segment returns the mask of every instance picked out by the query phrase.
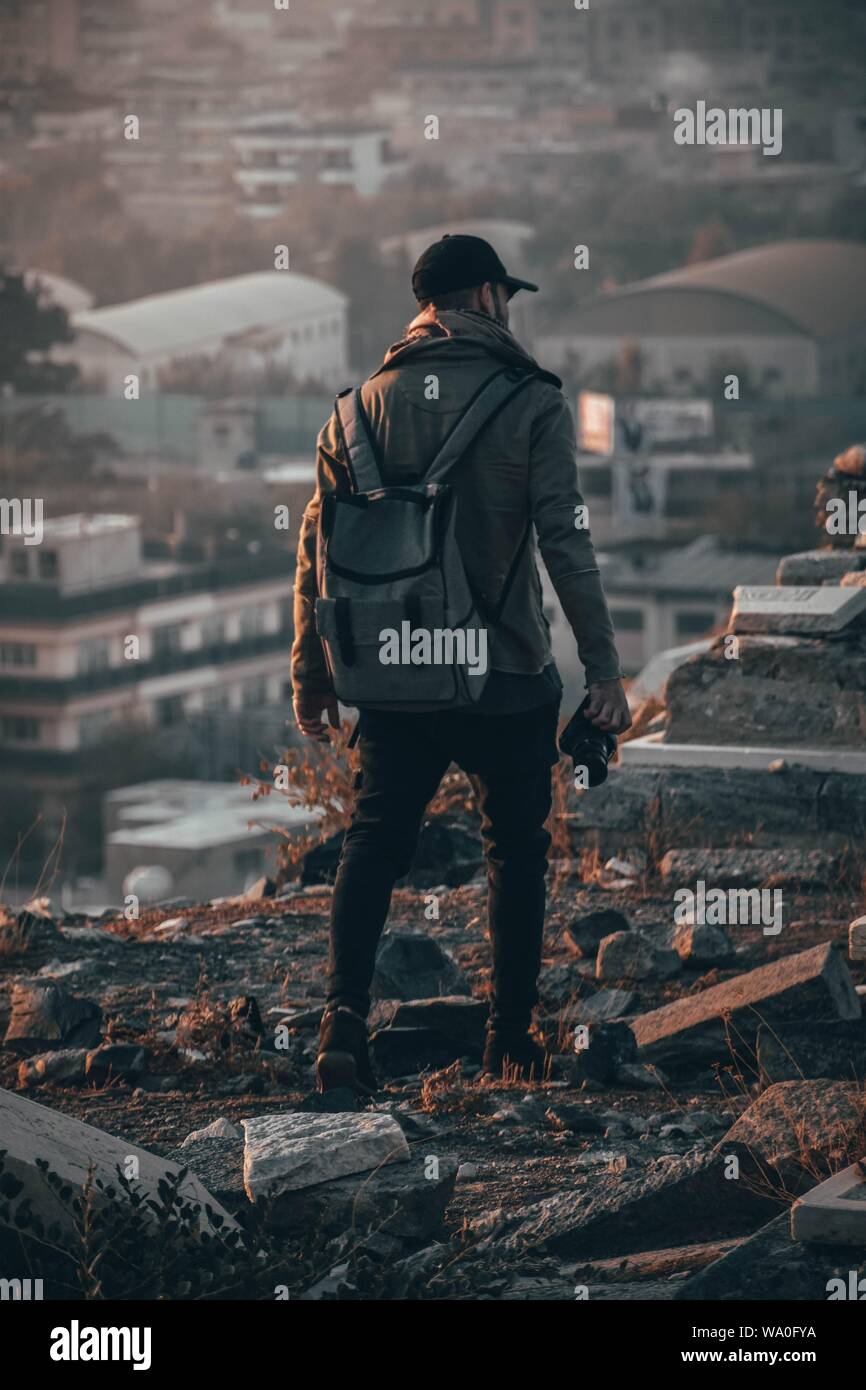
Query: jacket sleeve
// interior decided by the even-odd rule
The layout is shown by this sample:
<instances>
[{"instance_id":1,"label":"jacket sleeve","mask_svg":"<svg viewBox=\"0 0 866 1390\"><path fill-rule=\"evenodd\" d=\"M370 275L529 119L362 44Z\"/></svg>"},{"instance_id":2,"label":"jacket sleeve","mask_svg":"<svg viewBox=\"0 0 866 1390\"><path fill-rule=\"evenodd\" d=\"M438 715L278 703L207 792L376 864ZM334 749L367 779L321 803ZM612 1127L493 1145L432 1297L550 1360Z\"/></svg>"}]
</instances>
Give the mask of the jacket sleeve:
<instances>
[{"instance_id":1,"label":"jacket sleeve","mask_svg":"<svg viewBox=\"0 0 866 1390\"><path fill-rule=\"evenodd\" d=\"M349 490L348 472L343 462L336 420L333 414L320 433L317 442L316 491L303 514L298 545L293 598L294 635L291 658L291 673L294 694L333 694L333 688L322 645L315 626L315 600L318 595L317 552L318 523L323 496L328 492Z\"/></svg>"},{"instance_id":2,"label":"jacket sleeve","mask_svg":"<svg viewBox=\"0 0 866 1390\"><path fill-rule=\"evenodd\" d=\"M586 506L579 490L574 421L567 403L558 391L551 390L548 404L544 405L533 423L530 444L530 505L542 559L575 637L588 684L615 679L621 674L613 627L589 531L586 512L579 510Z\"/></svg>"}]
</instances>

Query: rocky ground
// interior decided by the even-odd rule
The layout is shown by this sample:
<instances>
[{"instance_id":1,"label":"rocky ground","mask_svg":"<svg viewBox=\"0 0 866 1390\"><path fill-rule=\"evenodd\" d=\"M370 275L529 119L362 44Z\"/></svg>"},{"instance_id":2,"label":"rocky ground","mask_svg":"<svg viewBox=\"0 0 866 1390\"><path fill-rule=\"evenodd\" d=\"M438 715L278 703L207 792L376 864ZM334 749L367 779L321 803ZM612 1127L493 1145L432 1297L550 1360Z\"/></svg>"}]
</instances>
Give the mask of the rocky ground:
<instances>
[{"instance_id":1,"label":"rocky ground","mask_svg":"<svg viewBox=\"0 0 866 1390\"><path fill-rule=\"evenodd\" d=\"M300 1188L281 1176L267 1236L290 1251L313 1204L326 1242L291 1296L324 1297L641 1298L738 1297L748 1268L753 1297L822 1298L830 1270L862 1263L866 1250L797 1246L786 1229L791 1199L865 1154L863 1078L866 1054L858 993L866 991L866 961L846 964L848 924L859 908L854 887L788 884L784 929L772 936L758 926L672 928L671 888L622 864L584 876L558 865L547 922L539 1023L555 1055L549 1079L531 1084L479 1080L488 970L483 882L398 890L377 967L373 1054L383 1079L380 1093L359 1112L341 1092L323 1100L311 1094L317 1023L322 1005L329 888L323 884L213 904L163 903L134 920L56 916L47 904L0 925L0 1086L178 1165L186 1162L228 1213L251 1225L249 1191L283 1141L248 1157L245 1191L243 1119L312 1116L323 1128L304 1141L314 1166ZM401 1162L335 1170L332 1157L350 1142L326 1126L360 1121L379 1115L383 1132L406 1137ZM748 1240L775 1219L776 1240L764 1291ZM752 977L713 1008L709 991ZM676 1001L689 1001L683 1017L655 1013ZM363 1188L372 1203L359 1225L358 1192ZM741 1166L735 1182L722 1169L733 1154ZM217 1122L209 1136L182 1142Z\"/></svg>"}]
</instances>

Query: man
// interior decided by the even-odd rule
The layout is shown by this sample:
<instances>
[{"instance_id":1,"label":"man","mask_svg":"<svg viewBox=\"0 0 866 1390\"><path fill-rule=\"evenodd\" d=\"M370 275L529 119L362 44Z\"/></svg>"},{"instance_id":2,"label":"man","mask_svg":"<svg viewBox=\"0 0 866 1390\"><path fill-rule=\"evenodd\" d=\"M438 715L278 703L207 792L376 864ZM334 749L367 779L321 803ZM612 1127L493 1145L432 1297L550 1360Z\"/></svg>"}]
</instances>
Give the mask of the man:
<instances>
[{"instance_id":1,"label":"man","mask_svg":"<svg viewBox=\"0 0 866 1390\"><path fill-rule=\"evenodd\" d=\"M475 707L426 713L362 709L359 721L360 774L333 893L327 1006L321 1029L317 1073L321 1090L340 1084L375 1091L367 1049L366 1017L376 948L388 913L393 885L410 867L424 812L452 761L468 774L477 798L488 871L488 914L493 963L484 1073L501 1075L504 1063L520 1074L542 1076L546 1053L529 1033L542 947L552 767L557 761L556 732L562 686L551 652L531 531L575 636L588 687L587 715L600 730L621 734L631 723L612 630L589 532L581 527L574 426L557 377L540 369L508 331L508 301L517 292L538 287L509 275L491 245L477 237L448 236L426 250L415 267L411 284L421 311L361 391L362 404L389 486L420 479L473 394L498 366L532 372L535 378L481 431L451 476L458 500L457 541L469 582L492 608L508 593L489 640L490 675ZM295 716L305 736L327 741L324 715L338 728L338 705L315 623L317 526L324 494L352 488L338 421L332 416L318 438L316 494L303 515L295 586L295 637L292 656Z\"/></svg>"}]
</instances>

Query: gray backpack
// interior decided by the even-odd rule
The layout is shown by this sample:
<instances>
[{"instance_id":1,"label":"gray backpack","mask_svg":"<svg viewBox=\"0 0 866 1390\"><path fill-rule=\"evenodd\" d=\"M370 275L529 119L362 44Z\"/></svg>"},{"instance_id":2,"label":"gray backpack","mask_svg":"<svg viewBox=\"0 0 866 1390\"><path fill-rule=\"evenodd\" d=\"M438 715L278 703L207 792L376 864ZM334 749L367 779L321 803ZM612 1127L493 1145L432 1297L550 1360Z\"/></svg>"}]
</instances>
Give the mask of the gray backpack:
<instances>
[{"instance_id":1,"label":"gray backpack","mask_svg":"<svg viewBox=\"0 0 866 1390\"><path fill-rule=\"evenodd\" d=\"M350 706L409 710L472 707L481 695L489 672L488 629L499 619L531 529L528 523L495 608L489 607L471 588L456 541L456 494L447 479L486 424L534 378L535 373L505 367L491 375L472 396L421 479L408 485L384 486L359 390L349 388L336 398L336 412L353 491L326 493L322 502L318 532L316 622L338 699Z\"/></svg>"}]
</instances>

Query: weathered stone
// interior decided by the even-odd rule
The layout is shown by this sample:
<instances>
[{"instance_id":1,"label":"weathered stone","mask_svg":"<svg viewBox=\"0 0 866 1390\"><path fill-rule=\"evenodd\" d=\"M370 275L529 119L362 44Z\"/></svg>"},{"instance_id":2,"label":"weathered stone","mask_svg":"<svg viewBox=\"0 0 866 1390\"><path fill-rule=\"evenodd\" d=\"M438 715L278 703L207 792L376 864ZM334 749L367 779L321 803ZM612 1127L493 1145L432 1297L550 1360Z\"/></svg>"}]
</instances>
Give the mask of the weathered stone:
<instances>
[{"instance_id":1,"label":"weathered stone","mask_svg":"<svg viewBox=\"0 0 866 1390\"><path fill-rule=\"evenodd\" d=\"M569 1012L570 1020L589 1023L612 1021L630 1013L636 1004L637 996L634 991L616 988L605 988L588 998L578 1000Z\"/></svg>"},{"instance_id":2,"label":"weathered stone","mask_svg":"<svg viewBox=\"0 0 866 1390\"><path fill-rule=\"evenodd\" d=\"M563 935L566 944L577 956L594 960L601 942L609 935L630 931L630 924L622 913L614 909L602 909L587 914L571 922L565 929Z\"/></svg>"},{"instance_id":3,"label":"weathered stone","mask_svg":"<svg viewBox=\"0 0 866 1390\"><path fill-rule=\"evenodd\" d=\"M866 839L866 777L835 774L826 777L819 792L817 804L819 832L836 834L843 838L846 844Z\"/></svg>"},{"instance_id":4,"label":"weathered stone","mask_svg":"<svg viewBox=\"0 0 866 1390\"><path fill-rule=\"evenodd\" d=\"M438 1069L449 1065L463 1055L478 1056L479 1046L472 1048L444 1035L436 1029L420 1027L408 1028L387 1027L374 1031L370 1036L370 1051L376 1067L387 1076L403 1076L429 1068Z\"/></svg>"},{"instance_id":5,"label":"weathered stone","mask_svg":"<svg viewBox=\"0 0 866 1390\"><path fill-rule=\"evenodd\" d=\"M676 1301L723 1301L756 1300L788 1303L792 1301L827 1301L829 1297L828 1283L831 1279L846 1275L851 1266L851 1249L844 1246L808 1247L791 1239L789 1211L785 1210L754 1234L700 1272L676 1285Z\"/></svg>"},{"instance_id":6,"label":"weathered stone","mask_svg":"<svg viewBox=\"0 0 866 1390\"><path fill-rule=\"evenodd\" d=\"M429 1028L459 1049L458 1055L483 1051L485 1029L489 1008L486 1001L458 995L426 999L417 999L399 1003L392 1018L390 1026L396 1029L409 1028Z\"/></svg>"},{"instance_id":7,"label":"weathered stone","mask_svg":"<svg viewBox=\"0 0 866 1390\"><path fill-rule=\"evenodd\" d=\"M732 1049L738 1056L753 1049L759 1024L802 1019L860 1018L862 1009L844 960L829 941L797 954L785 957L698 993L682 998L633 1020L632 1027L637 1039L640 1059L667 1066L676 1064L698 1066L710 1061L730 1060Z\"/></svg>"},{"instance_id":8,"label":"weathered stone","mask_svg":"<svg viewBox=\"0 0 866 1390\"><path fill-rule=\"evenodd\" d=\"M247 1193L251 1201L314 1185L353 1173L379 1167L385 1163L409 1159L409 1149L401 1128L391 1116L380 1114L313 1115L294 1113L265 1115L243 1120L245 1135L244 1180Z\"/></svg>"},{"instance_id":9,"label":"weathered stone","mask_svg":"<svg viewBox=\"0 0 866 1390\"><path fill-rule=\"evenodd\" d=\"M866 915L853 920L849 927L848 943L850 959L858 961L866 960Z\"/></svg>"},{"instance_id":10,"label":"weathered stone","mask_svg":"<svg viewBox=\"0 0 866 1390\"><path fill-rule=\"evenodd\" d=\"M375 970L371 988L373 998L411 1000L440 996L467 995L471 993L469 982L455 961L430 937L416 933L389 931L384 934L377 952Z\"/></svg>"},{"instance_id":11,"label":"weathered stone","mask_svg":"<svg viewBox=\"0 0 866 1390\"><path fill-rule=\"evenodd\" d=\"M862 568L853 551L826 549L817 549L785 556L780 562L776 575L776 585L816 586L827 582L838 584L844 573Z\"/></svg>"},{"instance_id":12,"label":"weathered stone","mask_svg":"<svg viewBox=\"0 0 866 1390\"><path fill-rule=\"evenodd\" d=\"M660 832L666 841L679 847L707 844L707 830L711 831L713 845L742 844L743 833L746 828L759 846L764 838L777 846L783 838L790 841L809 836L808 844L815 845L818 796L825 777L824 773L788 767L783 774L771 778L766 769L699 767L680 768L667 766L661 775Z\"/></svg>"},{"instance_id":13,"label":"weathered stone","mask_svg":"<svg viewBox=\"0 0 866 1390\"><path fill-rule=\"evenodd\" d=\"M207 1126L193 1131L182 1141L181 1149L202 1140L211 1138L243 1140L243 1130L225 1117L220 1117Z\"/></svg>"},{"instance_id":14,"label":"weathered stone","mask_svg":"<svg viewBox=\"0 0 866 1390\"><path fill-rule=\"evenodd\" d=\"M680 849L668 851L660 861L659 870L663 881L678 886L689 886L703 881L707 888L754 888L764 886L796 885L801 888L826 888L833 882L839 866L839 855L832 851L795 849L773 850L739 848L735 849Z\"/></svg>"},{"instance_id":15,"label":"weathered stone","mask_svg":"<svg viewBox=\"0 0 866 1390\"><path fill-rule=\"evenodd\" d=\"M571 1077L572 1085L584 1080L592 1080L604 1085L610 1084L615 1078L619 1067L637 1061L637 1050L634 1036L628 1025L621 1023L592 1023L580 1037L581 1046L575 1046Z\"/></svg>"},{"instance_id":16,"label":"weathered stone","mask_svg":"<svg viewBox=\"0 0 866 1390\"><path fill-rule=\"evenodd\" d=\"M672 934L672 945L684 964L700 968L726 964L733 957L734 947L726 933L721 927L710 924L679 923Z\"/></svg>"},{"instance_id":17,"label":"weathered stone","mask_svg":"<svg viewBox=\"0 0 866 1390\"><path fill-rule=\"evenodd\" d=\"M488 1239L496 1250L511 1253L536 1249L564 1257L627 1254L657 1248L660 1243L689 1238L697 1229L706 1240L743 1234L773 1211L775 1203L739 1183L725 1180L723 1161L714 1156L704 1155L671 1159L642 1170L615 1176L599 1175L587 1189L563 1191L508 1216L499 1209L473 1221L473 1231L481 1240Z\"/></svg>"},{"instance_id":18,"label":"weathered stone","mask_svg":"<svg viewBox=\"0 0 866 1390\"><path fill-rule=\"evenodd\" d=\"M578 795L575 808L563 817L575 840L580 843L591 837L591 832L623 832L629 834L639 843L651 816L659 792L659 777L657 772L631 771L625 776L618 767L612 767L604 784ZM609 837L603 833L602 837L606 844Z\"/></svg>"},{"instance_id":19,"label":"weathered stone","mask_svg":"<svg viewBox=\"0 0 866 1390\"><path fill-rule=\"evenodd\" d=\"M564 1005L586 990L587 977L594 976L594 959L581 958L542 969L538 982L539 997L550 1006Z\"/></svg>"},{"instance_id":20,"label":"weathered stone","mask_svg":"<svg viewBox=\"0 0 866 1390\"><path fill-rule=\"evenodd\" d=\"M133 1183L138 1193L159 1203L158 1186L172 1168L161 1158L137 1146L59 1112L0 1089L0 1125L5 1173L23 1185L15 1197L11 1217L14 1221L14 1206L27 1199L45 1227L56 1221L64 1232L72 1229L74 1214L61 1202L39 1172L37 1162L43 1160L75 1192L81 1192L93 1167L96 1179L118 1191L118 1169L127 1176L134 1166L138 1171ZM197 1219L202 1229L213 1230L206 1206L225 1221L223 1229L233 1229L234 1222L197 1178L190 1172L180 1187L180 1196L201 1206ZM138 1208L145 1220L156 1219L144 1203ZM95 1187L95 1201L106 1200Z\"/></svg>"},{"instance_id":21,"label":"weathered stone","mask_svg":"<svg viewBox=\"0 0 866 1390\"><path fill-rule=\"evenodd\" d=\"M830 642L796 637L740 637L737 660L728 659L723 638L706 652L674 669L666 685L667 740L673 743L737 745L748 744L785 747L860 748L866 721L866 644L863 639ZM785 795L782 785L777 794Z\"/></svg>"},{"instance_id":22,"label":"weathered stone","mask_svg":"<svg viewBox=\"0 0 866 1390\"><path fill-rule=\"evenodd\" d=\"M616 932L604 938L599 948L596 966L596 975L599 980L663 980L671 977L681 969L682 962L675 951L657 944L640 931Z\"/></svg>"},{"instance_id":23,"label":"weathered stone","mask_svg":"<svg viewBox=\"0 0 866 1390\"><path fill-rule=\"evenodd\" d=\"M87 1053L86 1076L87 1081L101 1087L116 1078L130 1079L140 1075L145 1071L147 1063L147 1053L143 1047L130 1043L114 1043L103 1045Z\"/></svg>"},{"instance_id":24,"label":"weathered stone","mask_svg":"<svg viewBox=\"0 0 866 1390\"><path fill-rule=\"evenodd\" d=\"M372 1172L358 1173L297 1191L287 1192L277 1198L270 1214L270 1224L282 1233L305 1233L317 1227L327 1235L349 1230L362 1231L369 1226L393 1236L422 1240L431 1238L440 1232L445 1211L453 1193L458 1167L455 1157L438 1154L435 1175L431 1170L425 1155L417 1152L408 1162L390 1163Z\"/></svg>"},{"instance_id":25,"label":"weathered stone","mask_svg":"<svg viewBox=\"0 0 866 1390\"><path fill-rule=\"evenodd\" d=\"M164 1159L174 1173L185 1168L192 1171L220 1203L234 1215L250 1208L243 1181L243 1165L244 1149L243 1138L217 1137L202 1138L193 1140L189 1137L179 1149L163 1152Z\"/></svg>"},{"instance_id":26,"label":"weathered stone","mask_svg":"<svg viewBox=\"0 0 866 1390\"><path fill-rule=\"evenodd\" d=\"M775 1082L822 1077L850 1081L863 1080L866 1075L866 1018L823 1022L808 1021L793 1024L761 1025L757 1037L757 1057L760 1076L763 1084L768 1086Z\"/></svg>"},{"instance_id":27,"label":"weathered stone","mask_svg":"<svg viewBox=\"0 0 866 1390\"><path fill-rule=\"evenodd\" d=\"M814 1185L816 1177L828 1176L866 1151L866 1116L862 1103L862 1093L857 1085L822 1078L808 1081L792 1081L773 1084L747 1108L713 1150L721 1156L736 1154L740 1161L741 1180L782 1199Z\"/></svg>"},{"instance_id":28,"label":"weathered stone","mask_svg":"<svg viewBox=\"0 0 866 1390\"><path fill-rule=\"evenodd\" d=\"M11 998L12 1011L4 1042L6 1046L21 1054L30 1055L55 1048L92 1047L99 1041L102 1016L101 1009L95 1001L70 994L63 986L54 982L32 981L13 985Z\"/></svg>"},{"instance_id":29,"label":"weathered stone","mask_svg":"<svg viewBox=\"0 0 866 1390\"><path fill-rule=\"evenodd\" d=\"M88 1052L84 1047L73 1049L61 1049L32 1056L20 1062L18 1070L18 1084L22 1087L50 1084L59 1086L80 1084L84 1080L86 1063Z\"/></svg>"},{"instance_id":30,"label":"weathered stone","mask_svg":"<svg viewBox=\"0 0 866 1390\"><path fill-rule=\"evenodd\" d=\"M866 612L866 595L857 590L843 591L838 587L825 585L820 587L802 586L737 586L734 590L734 600L730 626L733 633L807 634L830 634L840 632Z\"/></svg>"},{"instance_id":31,"label":"weathered stone","mask_svg":"<svg viewBox=\"0 0 866 1390\"><path fill-rule=\"evenodd\" d=\"M866 1251L866 1162L858 1160L812 1189L794 1203L791 1212L791 1236L796 1241L857 1246Z\"/></svg>"}]
</instances>

